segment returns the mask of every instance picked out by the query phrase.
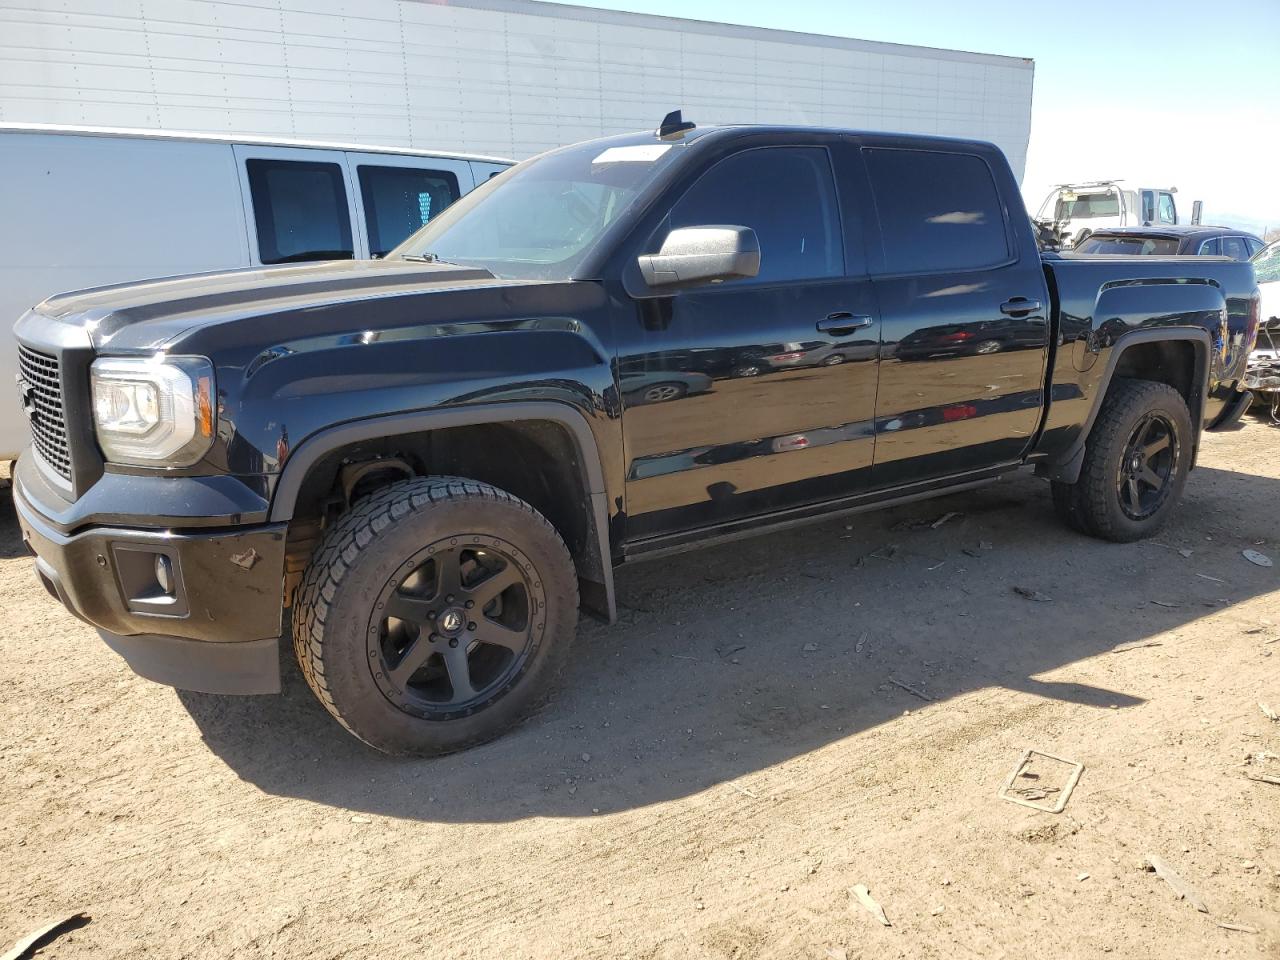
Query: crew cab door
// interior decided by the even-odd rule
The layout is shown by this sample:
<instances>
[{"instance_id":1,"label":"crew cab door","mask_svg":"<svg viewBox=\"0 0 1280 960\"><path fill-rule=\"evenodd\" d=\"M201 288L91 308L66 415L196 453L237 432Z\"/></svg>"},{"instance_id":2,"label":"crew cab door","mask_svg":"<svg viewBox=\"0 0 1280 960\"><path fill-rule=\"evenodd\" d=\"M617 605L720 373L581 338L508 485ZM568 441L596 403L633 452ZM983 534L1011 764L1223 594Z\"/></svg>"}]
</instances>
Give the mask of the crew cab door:
<instances>
[{"instance_id":1,"label":"crew cab door","mask_svg":"<svg viewBox=\"0 0 1280 960\"><path fill-rule=\"evenodd\" d=\"M879 383L875 412L875 487L898 486L974 471L1019 460L1029 448L1041 415L1049 332L1049 303L1041 262L1020 204L1014 209L1002 198L1018 196L1016 182L997 152L981 148L949 150L910 148L889 138L862 138L863 154L875 199L881 242L873 283L882 318Z\"/></svg>"},{"instance_id":2,"label":"crew cab door","mask_svg":"<svg viewBox=\"0 0 1280 960\"><path fill-rule=\"evenodd\" d=\"M841 140L815 135L802 143L739 147L692 173L693 182L674 186L656 227L646 227L635 252L655 253L672 228L729 224L753 228L761 248L759 276L634 299L634 314L619 320L616 377L623 414L626 473L627 538L636 540L742 519L857 491L869 482L874 440L872 429L879 327L873 291L866 273L861 233L867 201L855 152Z\"/></svg>"}]
</instances>

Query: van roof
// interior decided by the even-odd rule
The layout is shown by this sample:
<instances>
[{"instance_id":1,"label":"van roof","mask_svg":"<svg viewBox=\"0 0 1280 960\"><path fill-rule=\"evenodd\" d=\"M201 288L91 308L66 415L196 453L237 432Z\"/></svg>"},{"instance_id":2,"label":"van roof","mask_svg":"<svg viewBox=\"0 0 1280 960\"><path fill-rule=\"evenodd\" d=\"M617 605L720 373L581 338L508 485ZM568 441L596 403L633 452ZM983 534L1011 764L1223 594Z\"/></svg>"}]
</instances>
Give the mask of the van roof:
<instances>
[{"instance_id":1,"label":"van roof","mask_svg":"<svg viewBox=\"0 0 1280 960\"><path fill-rule=\"evenodd\" d=\"M144 139L324 149L478 161L505 164L516 163L513 159L494 156L391 146L262 137L249 135L215 134L180 131L65 125L56 124L0 123L0 133L42 133L54 135L100 136Z\"/></svg>"}]
</instances>

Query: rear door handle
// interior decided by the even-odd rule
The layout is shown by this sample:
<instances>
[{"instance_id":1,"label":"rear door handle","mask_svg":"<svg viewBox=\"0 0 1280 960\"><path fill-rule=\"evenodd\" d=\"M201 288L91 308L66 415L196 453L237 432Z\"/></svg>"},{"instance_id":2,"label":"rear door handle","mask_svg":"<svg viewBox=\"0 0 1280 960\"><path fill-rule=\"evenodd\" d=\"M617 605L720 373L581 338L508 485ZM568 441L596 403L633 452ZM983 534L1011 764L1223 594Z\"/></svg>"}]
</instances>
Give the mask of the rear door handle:
<instances>
[{"instance_id":1,"label":"rear door handle","mask_svg":"<svg viewBox=\"0 0 1280 960\"><path fill-rule=\"evenodd\" d=\"M837 336L846 334L858 329L870 326L873 322L873 318L868 315L858 315L848 312L836 312L817 322L816 328L819 332L830 333Z\"/></svg>"},{"instance_id":2,"label":"rear door handle","mask_svg":"<svg viewBox=\"0 0 1280 960\"><path fill-rule=\"evenodd\" d=\"M1003 314L1013 317L1021 317L1032 313L1041 312L1043 308L1041 301L1019 297L1014 297L1002 304L1000 309Z\"/></svg>"}]
</instances>

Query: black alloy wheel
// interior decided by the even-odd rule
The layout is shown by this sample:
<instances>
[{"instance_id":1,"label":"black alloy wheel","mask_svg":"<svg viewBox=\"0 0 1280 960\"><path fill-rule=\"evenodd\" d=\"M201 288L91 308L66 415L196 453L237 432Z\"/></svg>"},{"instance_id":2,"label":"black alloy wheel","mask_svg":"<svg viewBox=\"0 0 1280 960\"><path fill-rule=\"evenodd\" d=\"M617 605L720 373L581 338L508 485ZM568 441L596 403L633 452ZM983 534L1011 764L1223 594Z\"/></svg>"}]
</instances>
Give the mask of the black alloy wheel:
<instances>
[{"instance_id":1,"label":"black alloy wheel","mask_svg":"<svg viewBox=\"0 0 1280 960\"><path fill-rule=\"evenodd\" d=\"M1168 418L1157 412L1152 412L1144 416L1133 429L1120 462L1117 477L1117 487L1121 508L1128 519L1141 522L1157 513L1172 489L1171 481L1177 468L1180 451L1175 427Z\"/></svg>"},{"instance_id":2,"label":"black alloy wheel","mask_svg":"<svg viewBox=\"0 0 1280 960\"><path fill-rule=\"evenodd\" d=\"M368 633L368 651L375 682L389 700L405 712L427 719L442 720L470 714L487 706L504 693L521 672L541 630L545 597L542 584L534 577L529 559L511 544L493 536L463 535L439 540L426 547L404 564L403 575L393 575L380 593L371 618Z\"/></svg>"}]
</instances>

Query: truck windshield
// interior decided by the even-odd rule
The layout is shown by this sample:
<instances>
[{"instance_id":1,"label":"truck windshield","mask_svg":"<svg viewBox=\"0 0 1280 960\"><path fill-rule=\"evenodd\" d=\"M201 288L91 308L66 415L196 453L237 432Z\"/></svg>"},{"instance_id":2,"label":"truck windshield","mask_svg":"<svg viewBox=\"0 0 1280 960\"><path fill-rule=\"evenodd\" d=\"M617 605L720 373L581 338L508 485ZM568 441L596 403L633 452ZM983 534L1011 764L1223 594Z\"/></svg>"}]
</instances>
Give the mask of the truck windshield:
<instances>
[{"instance_id":1,"label":"truck windshield","mask_svg":"<svg viewBox=\"0 0 1280 960\"><path fill-rule=\"evenodd\" d=\"M1060 195L1056 205L1054 220L1075 220L1119 216L1119 197L1113 192L1097 192Z\"/></svg>"},{"instance_id":2,"label":"truck windshield","mask_svg":"<svg viewBox=\"0 0 1280 960\"><path fill-rule=\"evenodd\" d=\"M561 149L515 166L453 204L389 254L388 259L424 257L487 269L501 279L569 279L608 227L618 219L644 187L680 152L673 144L654 142L611 146L597 142Z\"/></svg>"},{"instance_id":3,"label":"truck windshield","mask_svg":"<svg viewBox=\"0 0 1280 960\"><path fill-rule=\"evenodd\" d=\"M1271 244L1255 255L1252 261L1255 272L1256 281L1260 283L1280 281L1280 240Z\"/></svg>"},{"instance_id":4,"label":"truck windshield","mask_svg":"<svg viewBox=\"0 0 1280 960\"><path fill-rule=\"evenodd\" d=\"M1124 236L1108 236L1095 234L1082 242L1075 247L1075 252L1085 254L1121 254L1171 256L1177 254L1179 243L1177 239L1160 237Z\"/></svg>"}]
</instances>

